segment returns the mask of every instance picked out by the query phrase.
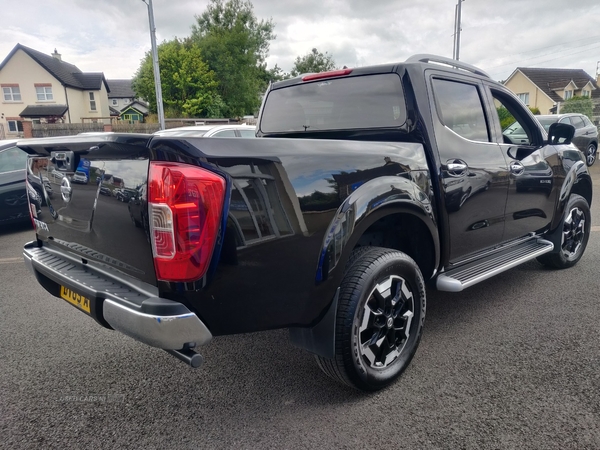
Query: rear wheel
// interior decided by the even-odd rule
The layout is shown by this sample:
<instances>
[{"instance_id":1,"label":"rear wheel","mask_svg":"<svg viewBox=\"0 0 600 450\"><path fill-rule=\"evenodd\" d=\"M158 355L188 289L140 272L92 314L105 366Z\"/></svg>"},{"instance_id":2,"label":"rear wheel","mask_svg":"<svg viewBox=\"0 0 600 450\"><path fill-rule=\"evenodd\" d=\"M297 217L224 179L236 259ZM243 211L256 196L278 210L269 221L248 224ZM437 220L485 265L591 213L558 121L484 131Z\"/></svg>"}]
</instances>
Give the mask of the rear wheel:
<instances>
[{"instance_id":1,"label":"rear wheel","mask_svg":"<svg viewBox=\"0 0 600 450\"><path fill-rule=\"evenodd\" d=\"M381 389L393 382L407 367L415 353L420 341L425 314L426 297L423 278L416 263L402 252L381 248L372 247L359 249L353 254L340 288L336 320L335 359L316 357L320 368L331 378L355 388L370 391Z\"/></svg>"},{"instance_id":2,"label":"rear wheel","mask_svg":"<svg viewBox=\"0 0 600 450\"><path fill-rule=\"evenodd\" d=\"M576 194L572 194L569 199L561 225L560 250L555 252L546 254L538 257L538 261L547 266L559 269L562 269L574 266L582 257L588 242L590 232L591 218L589 206L586 200L582 197Z\"/></svg>"},{"instance_id":3,"label":"rear wheel","mask_svg":"<svg viewBox=\"0 0 600 450\"><path fill-rule=\"evenodd\" d=\"M586 163L588 167L593 165L596 159L597 148L596 144L592 143L590 143L587 148L586 151Z\"/></svg>"}]
</instances>

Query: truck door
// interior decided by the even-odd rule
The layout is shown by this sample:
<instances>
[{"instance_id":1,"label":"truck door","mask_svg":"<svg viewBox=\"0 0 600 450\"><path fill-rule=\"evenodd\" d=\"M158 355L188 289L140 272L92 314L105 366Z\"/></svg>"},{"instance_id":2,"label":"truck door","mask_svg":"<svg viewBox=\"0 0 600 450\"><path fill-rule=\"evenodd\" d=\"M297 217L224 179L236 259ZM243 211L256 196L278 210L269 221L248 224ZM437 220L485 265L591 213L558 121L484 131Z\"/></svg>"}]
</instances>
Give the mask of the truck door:
<instances>
[{"instance_id":1,"label":"truck door","mask_svg":"<svg viewBox=\"0 0 600 450\"><path fill-rule=\"evenodd\" d=\"M441 182L448 223L449 246L449 263L457 262L474 252L499 244L502 240L504 229L504 210L506 202L508 182L507 161L497 142L492 141L491 124L484 102L483 85L478 81L471 78L457 76L453 78L441 74L430 77L433 94L433 118L435 134L441 165Z\"/></svg>"},{"instance_id":2,"label":"truck door","mask_svg":"<svg viewBox=\"0 0 600 450\"><path fill-rule=\"evenodd\" d=\"M509 93L501 90L494 86L490 86L488 92L493 111L489 112L496 130L495 135L509 166L509 182L505 216L504 241L518 238L532 232L540 231L549 225L552 219L557 195L562 183L557 177L562 178L559 159L555 147L546 143L541 127L522 102ZM522 130L521 135L516 137L505 130L516 127Z\"/></svg>"}]
</instances>

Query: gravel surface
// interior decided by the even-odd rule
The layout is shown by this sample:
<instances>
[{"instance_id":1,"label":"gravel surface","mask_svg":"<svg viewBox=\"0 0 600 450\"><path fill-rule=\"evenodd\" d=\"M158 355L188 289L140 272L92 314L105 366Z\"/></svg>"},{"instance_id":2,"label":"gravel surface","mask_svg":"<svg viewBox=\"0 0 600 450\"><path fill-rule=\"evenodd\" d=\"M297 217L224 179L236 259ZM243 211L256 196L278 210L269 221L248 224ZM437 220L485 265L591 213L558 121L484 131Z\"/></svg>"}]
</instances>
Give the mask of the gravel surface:
<instances>
[{"instance_id":1,"label":"gravel surface","mask_svg":"<svg viewBox=\"0 0 600 450\"><path fill-rule=\"evenodd\" d=\"M429 291L424 337L413 362L398 382L382 392L366 394L347 389L329 380L320 372L311 355L289 345L286 330L218 338L202 350L206 363L195 371L162 351L145 346L115 332L103 329L65 302L47 295L20 261L21 246L34 236L27 226L0 229L0 448L157 448L315 449L319 448L506 449L600 449L600 275L600 227L595 226L585 256L576 267L565 271L550 271L533 261L457 294ZM592 211L595 224L600 224L600 204L597 200ZM600 166L592 168L594 178L600 181Z\"/></svg>"}]
</instances>

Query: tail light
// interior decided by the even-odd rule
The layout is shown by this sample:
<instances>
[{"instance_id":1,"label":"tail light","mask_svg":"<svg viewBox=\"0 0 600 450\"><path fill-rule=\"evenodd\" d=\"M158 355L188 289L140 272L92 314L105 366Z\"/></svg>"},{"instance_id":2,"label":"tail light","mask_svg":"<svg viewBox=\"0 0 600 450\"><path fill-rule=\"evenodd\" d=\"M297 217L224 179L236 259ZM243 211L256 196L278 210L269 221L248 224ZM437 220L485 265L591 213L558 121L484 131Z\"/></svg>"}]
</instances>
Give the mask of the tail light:
<instances>
[{"instance_id":1,"label":"tail light","mask_svg":"<svg viewBox=\"0 0 600 450\"><path fill-rule=\"evenodd\" d=\"M209 265L219 230L225 193L225 180L220 176L202 168L178 163L158 162L151 162L149 174L149 191L148 202L150 230L156 273L158 280L182 282L194 281L203 277Z\"/></svg>"}]
</instances>

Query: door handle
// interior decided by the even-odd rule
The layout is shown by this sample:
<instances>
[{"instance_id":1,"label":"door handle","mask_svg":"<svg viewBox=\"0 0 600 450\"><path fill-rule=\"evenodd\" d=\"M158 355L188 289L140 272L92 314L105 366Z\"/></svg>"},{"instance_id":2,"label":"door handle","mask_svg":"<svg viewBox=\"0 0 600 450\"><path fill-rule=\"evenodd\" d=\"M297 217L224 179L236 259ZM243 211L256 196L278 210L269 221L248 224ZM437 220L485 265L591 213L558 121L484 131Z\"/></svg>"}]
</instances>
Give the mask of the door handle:
<instances>
[{"instance_id":1,"label":"door handle","mask_svg":"<svg viewBox=\"0 0 600 450\"><path fill-rule=\"evenodd\" d=\"M448 161L445 167L446 170L450 176L457 177L465 175L468 169L468 165L463 161L458 159Z\"/></svg>"},{"instance_id":2,"label":"door handle","mask_svg":"<svg viewBox=\"0 0 600 450\"><path fill-rule=\"evenodd\" d=\"M524 171L524 167L520 162L516 161L512 161L509 166L509 169L511 173L517 176L522 175Z\"/></svg>"}]
</instances>

